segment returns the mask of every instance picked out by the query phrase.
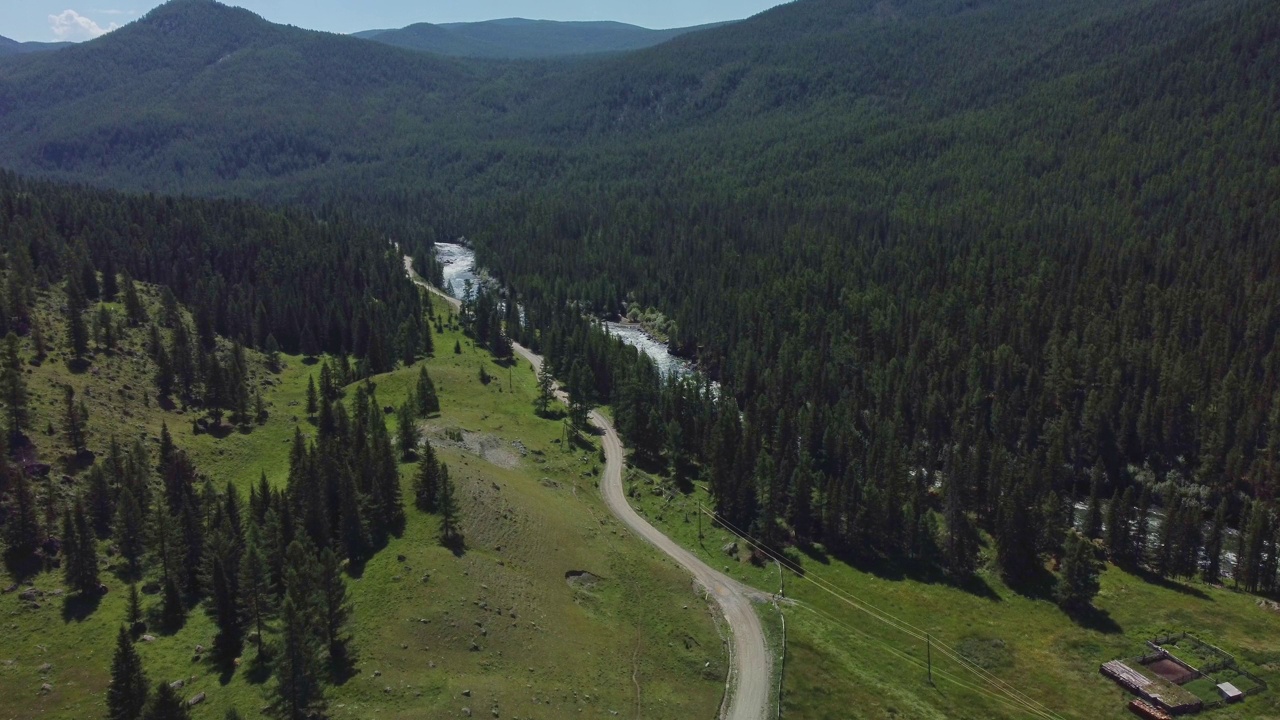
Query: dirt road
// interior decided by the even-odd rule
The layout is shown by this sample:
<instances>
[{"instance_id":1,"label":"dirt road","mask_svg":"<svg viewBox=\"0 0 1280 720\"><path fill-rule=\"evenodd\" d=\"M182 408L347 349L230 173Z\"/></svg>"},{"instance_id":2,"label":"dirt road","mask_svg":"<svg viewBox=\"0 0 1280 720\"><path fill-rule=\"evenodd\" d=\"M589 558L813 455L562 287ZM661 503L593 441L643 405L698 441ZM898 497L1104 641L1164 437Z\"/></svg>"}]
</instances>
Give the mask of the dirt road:
<instances>
[{"instance_id":1,"label":"dirt road","mask_svg":"<svg viewBox=\"0 0 1280 720\"><path fill-rule=\"evenodd\" d=\"M752 605L755 600L764 601L768 596L745 586L715 570L659 531L636 513L626 501L622 477L625 464L624 447L611 421L598 411L590 414L591 423L603 432L602 443L606 460L605 471L601 481L601 491L611 512L633 531L687 569L717 602L730 629L730 666L727 690L720 716L723 720L765 720L769 713L771 690L771 660L762 625ZM460 303L422 280L411 268L411 258L405 257L406 270L414 281L444 298L457 309ZM535 373L541 369L542 357L514 342L515 352L530 363ZM565 401L564 393L557 389L557 395Z\"/></svg>"}]
</instances>

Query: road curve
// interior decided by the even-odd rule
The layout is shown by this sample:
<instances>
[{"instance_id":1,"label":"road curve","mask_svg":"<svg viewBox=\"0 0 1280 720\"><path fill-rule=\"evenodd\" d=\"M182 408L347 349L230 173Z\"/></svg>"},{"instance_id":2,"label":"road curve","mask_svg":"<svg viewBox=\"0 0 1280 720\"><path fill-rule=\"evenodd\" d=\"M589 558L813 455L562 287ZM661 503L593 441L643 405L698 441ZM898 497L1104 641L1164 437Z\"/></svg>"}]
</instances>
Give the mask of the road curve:
<instances>
[{"instance_id":1,"label":"road curve","mask_svg":"<svg viewBox=\"0 0 1280 720\"><path fill-rule=\"evenodd\" d=\"M722 720L764 720L769 715L771 662L763 627L753 607L753 599L762 600L768 596L751 589L715 570L648 523L627 503L622 479L625 462L625 449L611 421L599 411L590 414L590 422L603 432L602 444L606 460L605 471L601 481L601 491L611 512L634 532L680 564L715 598L730 629L730 667L725 699L719 715ZM446 299L456 310L461 303L426 282L413 271L411 257L405 256L405 268L413 281ZM514 351L530 363L535 373L540 371L543 358L517 343L513 343ZM563 392L556 392L564 400Z\"/></svg>"}]
</instances>

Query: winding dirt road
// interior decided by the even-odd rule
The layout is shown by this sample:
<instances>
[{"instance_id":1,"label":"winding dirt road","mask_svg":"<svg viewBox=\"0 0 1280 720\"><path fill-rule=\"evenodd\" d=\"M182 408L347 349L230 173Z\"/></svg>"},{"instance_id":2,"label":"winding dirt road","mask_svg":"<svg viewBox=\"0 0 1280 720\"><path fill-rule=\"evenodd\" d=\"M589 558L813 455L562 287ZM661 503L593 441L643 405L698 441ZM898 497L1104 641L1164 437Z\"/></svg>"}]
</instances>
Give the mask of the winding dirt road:
<instances>
[{"instance_id":1,"label":"winding dirt road","mask_svg":"<svg viewBox=\"0 0 1280 720\"><path fill-rule=\"evenodd\" d=\"M720 712L721 720L765 720L769 713L771 661L762 625L752 605L754 601L767 601L768 596L745 586L709 566L648 523L627 503L623 485L624 447L611 421L596 410L590 414L590 422L603 433L602 442L606 460L605 471L601 481L601 492L610 511L634 532L670 557L692 574L717 602L730 629L730 667L724 703ZM413 271L411 257L405 256L405 268L413 281L445 299L457 310L461 302L427 283ZM543 358L517 343L512 343L515 352L529 362L536 374L541 368ZM558 388L557 395L563 400L568 400Z\"/></svg>"}]
</instances>

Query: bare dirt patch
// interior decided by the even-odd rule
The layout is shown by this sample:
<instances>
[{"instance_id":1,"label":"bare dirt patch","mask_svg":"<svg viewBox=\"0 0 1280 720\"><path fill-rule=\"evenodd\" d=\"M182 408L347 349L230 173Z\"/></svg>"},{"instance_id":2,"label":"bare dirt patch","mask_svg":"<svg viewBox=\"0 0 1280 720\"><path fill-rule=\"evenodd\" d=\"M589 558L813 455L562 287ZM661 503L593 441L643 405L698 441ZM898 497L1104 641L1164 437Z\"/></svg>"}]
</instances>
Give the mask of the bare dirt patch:
<instances>
[{"instance_id":1,"label":"bare dirt patch","mask_svg":"<svg viewBox=\"0 0 1280 720\"><path fill-rule=\"evenodd\" d=\"M521 458L528 452L518 442L514 444L491 434L468 431L453 427L448 428L429 423L424 426L424 431L430 439L433 445L458 448L483 459L496 466L508 469L513 469L519 466Z\"/></svg>"}]
</instances>

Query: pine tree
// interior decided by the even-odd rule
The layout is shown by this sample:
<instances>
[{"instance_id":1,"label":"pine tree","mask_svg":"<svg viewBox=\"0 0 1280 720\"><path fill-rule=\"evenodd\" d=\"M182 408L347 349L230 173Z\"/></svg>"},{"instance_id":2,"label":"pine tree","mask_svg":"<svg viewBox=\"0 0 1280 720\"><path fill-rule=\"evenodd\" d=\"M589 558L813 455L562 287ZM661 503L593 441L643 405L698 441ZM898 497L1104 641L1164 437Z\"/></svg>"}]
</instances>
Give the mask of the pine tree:
<instances>
[{"instance_id":1,"label":"pine tree","mask_svg":"<svg viewBox=\"0 0 1280 720\"><path fill-rule=\"evenodd\" d=\"M107 478L107 471L99 464L95 464L89 471L87 481L88 485L85 498L87 510L95 532L98 537L106 537L112 528L115 512L115 502L112 491Z\"/></svg>"},{"instance_id":2,"label":"pine tree","mask_svg":"<svg viewBox=\"0 0 1280 720\"><path fill-rule=\"evenodd\" d=\"M350 662L349 649L350 638L347 633L347 626L350 620L351 608L347 595L346 584L342 576L342 564L331 548L325 548L319 554L319 594L321 599L319 605L323 619L324 634L331 660L340 665Z\"/></svg>"},{"instance_id":3,"label":"pine tree","mask_svg":"<svg viewBox=\"0 0 1280 720\"><path fill-rule=\"evenodd\" d=\"M147 315L133 279L126 270L122 273L123 299L126 315L130 325L136 327L147 321Z\"/></svg>"},{"instance_id":4,"label":"pine tree","mask_svg":"<svg viewBox=\"0 0 1280 720\"><path fill-rule=\"evenodd\" d=\"M74 452L79 453L85 449L86 445L85 418L83 414L83 405L76 402L75 389L67 384L64 388L63 431L65 439Z\"/></svg>"},{"instance_id":5,"label":"pine tree","mask_svg":"<svg viewBox=\"0 0 1280 720\"><path fill-rule=\"evenodd\" d=\"M64 513L62 531L63 570L66 583L76 592L83 594L96 593L99 587L98 562L96 547L96 539L81 503L77 501L73 508L68 508Z\"/></svg>"},{"instance_id":6,"label":"pine tree","mask_svg":"<svg viewBox=\"0 0 1280 720\"><path fill-rule=\"evenodd\" d=\"M454 354L459 355L463 352L460 345L460 341L455 340L454 350Z\"/></svg>"},{"instance_id":7,"label":"pine tree","mask_svg":"<svg viewBox=\"0 0 1280 720\"><path fill-rule=\"evenodd\" d=\"M294 540L285 553L285 596L281 609L280 648L274 652L276 685L273 690L275 708L280 716L289 720L303 720L324 706L321 679L325 656L325 640L318 605L318 571L310 550L299 540Z\"/></svg>"},{"instance_id":8,"label":"pine tree","mask_svg":"<svg viewBox=\"0 0 1280 720\"><path fill-rule=\"evenodd\" d=\"M435 512L439 502L441 465L429 440L424 439L422 445L422 452L414 479L415 505L424 512Z\"/></svg>"},{"instance_id":9,"label":"pine tree","mask_svg":"<svg viewBox=\"0 0 1280 720\"><path fill-rule=\"evenodd\" d=\"M535 409L538 415L545 416L548 414L550 405L554 397L554 380L550 371L549 363L543 362L538 372L537 379L538 394L535 400Z\"/></svg>"},{"instance_id":10,"label":"pine tree","mask_svg":"<svg viewBox=\"0 0 1280 720\"><path fill-rule=\"evenodd\" d=\"M944 542L944 553L948 570L953 576L963 578L969 576L975 568L979 546L978 536L964 508L963 493L959 479L953 474L948 477L944 510L944 518L946 526L946 536Z\"/></svg>"},{"instance_id":11,"label":"pine tree","mask_svg":"<svg viewBox=\"0 0 1280 720\"><path fill-rule=\"evenodd\" d=\"M136 583L131 583L129 587L129 595L126 613L126 621L131 632L135 632L140 628L143 621L143 614L139 592Z\"/></svg>"},{"instance_id":12,"label":"pine tree","mask_svg":"<svg viewBox=\"0 0 1280 720\"><path fill-rule=\"evenodd\" d=\"M8 436L8 447L13 448L18 447L22 444L29 421L28 408L28 395L25 380L21 371L22 362L19 352L19 342L17 336L11 332L6 336L3 372L0 376L0 385L6 410L6 429Z\"/></svg>"},{"instance_id":13,"label":"pine tree","mask_svg":"<svg viewBox=\"0 0 1280 720\"><path fill-rule=\"evenodd\" d=\"M82 358L87 354L89 347L89 333L80 308L69 301L66 312L68 347L76 358Z\"/></svg>"},{"instance_id":14,"label":"pine tree","mask_svg":"<svg viewBox=\"0 0 1280 720\"><path fill-rule=\"evenodd\" d=\"M121 555L128 564L128 572L131 577L136 577L139 570L139 563L145 550L145 521L143 511L129 487L123 487L120 492L114 525L114 540Z\"/></svg>"},{"instance_id":15,"label":"pine tree","mask_svg":"<svg viewBox=\"0 0 1280 720\"><path fill-rule=\"evenodd\" d=\"M266 621L272 612L272 600L270 570L261 548L260 532L256 523L250 522L248 529L244 554L240 566L239 587L248 624L253 627L253 637L259 656L264 654L265 629Z\"/></svg>"},{"instance_id":16,"label":"pine tree","mask_svg":"<svg viewBox=\"0 0 1280 720\"><path fill-rule=\"evenodd\" d=\"M306 394L306 410L308 417L313 418L317 415L318 409L318 404L317 391L313 376L309 376Z\"/></svg>"},{"instance_id":17,"label":"pine tree","mask_svg":"<svg viewBox=\"0 0 1280 720\"><path fill-rule=\"evenodd\" d=\"M399 407L397 419L397 437L400 454L402 459L407 461L413 458L419 436L414 409L408 401Z\"/></svg>"},{"instance_id":18,"label":"pine tree","mask_svg":"<svg viewBox=\"0 0 1280 720\"><path fill-rule=\"evenodd\" d=\"M190 720L190 713L187 704L176 693L168 683L159 682L155 691L142 716L143 720Z\"/></svg>"},{"instance_id":19,"label":"pine tree","mask_svg":"<svg viewBox=\"0 0 1280 720\"><path fill-rule=\"evenodd\" d=\"M4 526L4 533L7 552L15 559L26 559L33 555L43 539L36 497L32 491L30 482L25 473L20 470L12 471L13 483L10 493L9 513Z\"/></svg>"},{"instance_id":20,"label":"pine tree","mask_svg":"<svg viewBox=\"0 0 1280 720\"><path fill-rule=\"evenodd\" d=\"M139 720L146 705L148 687L141 660L134 646L132 637L123 625L117 634L117 644L111 667L111 678L106 695L109 720Z\"/></svg>"},{"instance_id":21,"label":"pine tree","mask_svg":"<svg viewBox=\"0 0 1280 720\"><path fill-rule=\"evenodd\" d=\"M1101 486L1105 475L1100 463L1095 465L1091 474L1090 490L1083 529L1086 538L1095 539L1102 537L1103 523L1101 504Z\"/></svg>"},{"instance_id":22,"label":"pine tree","mask_svg":"<svg viewBox=\"0 0 1280 720\"><path fill-rule=\"evenodd\" d=\"M432 414L440 411L440 406L436 388L428 373L427 369L424 364L419 371L415 394L417 402L417 412L420 417L427 417Z\"/></svg>"},{"instance_id":23,"label":"pine tree","mask_svg":"<svg viewBox=\"0 0 1280 720\"><path fill-rule=\"evenodd\" d=\"M1126 498L1131 500L1132 496L1131 488L1122 493L1118 487L1107 505L1105 527L1105 545L1112 560L1118 564L1124 564L1128 557L1132 542L1129 536L1129 524L1127 513Z\"/></svg>"},{"instance_id":24,"label":"pine tree","mask_svg":"<svg viewBox=\"0 0 1280 720\"><path fill-rule=\"evenodd\" d=\"M1061 574L1055 590L1055 598L1060 607L1071 613L1088 608L1100 589L1100 565L1096 558L1093 544L1086 538L1071 530L1067 536L1066 547L1061 568Z\"/></svg>"},{"instance_id":25,"label":"pine tree","mask_svg":"<svg viewBox=\"0 0 1280 720\"><path fill-rule=\"evenodd\" d=\"M437 506L441 517L440 534L441 543L447 546L456 546L461 544L462 538L458 526L458 507L455 497L454 486L449 476L446 466L441 465Z\"/></svg>"},{"instance_id":26,"label":"pine tree","mask_svg":"<svg viewBox=\"0 0 1280 720\"><path fill-rule=\"evenodd\" d=\"M229 577L221 559L215 557L211 576L211 613L219 630L214 639L214 649L217 656L226 664L238 656L244 644L241 629L239 599L236 593L236 586Z\"/></svg>"},{"instance_id":27,"label":"pine tree","mask_svg":"<svg viewBox=\"0 0 1280 720\"><path fill-rule=\"evenodd\" d=\"M1211 584L1217 583L1221 578L1221 566L1223 545L1227 519L1227 501L1224 497L1219 503L1210 525L1204 548L1206 559L1202 574L1204 581Z\"/></svg>"}]
</instances>

